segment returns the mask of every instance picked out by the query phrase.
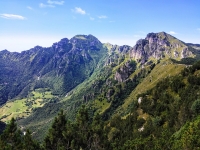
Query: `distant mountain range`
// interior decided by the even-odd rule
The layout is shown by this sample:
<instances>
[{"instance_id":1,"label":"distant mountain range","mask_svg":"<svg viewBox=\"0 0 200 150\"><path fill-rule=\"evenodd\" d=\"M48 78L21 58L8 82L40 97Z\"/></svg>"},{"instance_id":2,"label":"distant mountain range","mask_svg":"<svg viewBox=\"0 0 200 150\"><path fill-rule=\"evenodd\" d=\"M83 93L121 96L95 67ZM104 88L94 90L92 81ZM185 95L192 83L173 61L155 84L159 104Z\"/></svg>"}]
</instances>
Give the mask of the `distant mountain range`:
<instances>
[{"instance_id":1,"label":"distant mountain range","mask_svg":"<svg viewBox=\"0 0 200 150\"><path fill-rule=\"evenodd\" d=\"M101 43L97 38L92 35L77 35L70 39L65 38L47 48L37 46L29 50L20 53L14 52L10 52L6 50L0 51L0 114L1 120L5 122L13 117L17 117L19 125L28 127L35 131L36 138L42 138L40 132L48 128L49 124L56 115L60 109L64 110L69 118L74 119L77 111L82 104L87 105L91 110L90 114L97 112L103 115L104 120L109 120L113 115L120 114L123 118L129 114L132 107L137 99L137 95L144 93L153 88L161 81L165 78L180 74L182 70L198 61L200 57L200 44L185 43L174 37L164 32L152 33L147 34L146 38L138 40L134 47L125 45L123 46L113 45L109 43Z\"/></svg>"}]
</instances>

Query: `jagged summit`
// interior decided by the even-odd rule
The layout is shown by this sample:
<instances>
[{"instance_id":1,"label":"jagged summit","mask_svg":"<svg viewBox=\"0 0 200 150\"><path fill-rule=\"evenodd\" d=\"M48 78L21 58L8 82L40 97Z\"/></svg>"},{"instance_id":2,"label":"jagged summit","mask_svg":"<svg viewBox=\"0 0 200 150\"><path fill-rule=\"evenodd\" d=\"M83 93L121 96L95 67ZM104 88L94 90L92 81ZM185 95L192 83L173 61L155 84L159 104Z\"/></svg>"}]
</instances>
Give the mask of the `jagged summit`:
<instances>
[{"instance_id":1,"label":"jagged summit","mask_svg":"<svg viewBox=\"0 0 200 150\"><path fill-rule=\"evenodd\" d=\"M0 52L0 104L7 110L11 106L7 107L3 104L10 103L16 108L16 104L20 103L22 107L15 110L11 113L8 111L0 116L6 121L13 115L20 118L19 122L22 126L31 127L34 129L39 128L36 132L38 134L45 130L52 119L58 112L61 109L67 112L69 118L72 119L74 115L82 104L88 105L103 114L104 119L108 119L116 113L128 114L133 101L132 97L136 97L139 92L148 90L155 86L158 81L170 75L171 76L180 72L185 66L180 64L182 58L191 57L198 55L199 49L190 49L193 47L198 47L198 45L188 45L172 36L164 32L152 33L147 34L146 38L138 40L134 47L125 45L121 46L115 45L108 43L103 44L97 38L92 35L76 35L70 39L64 38L54 44L50 47L45 47L37 46L29 50L19 53L15 53L4 50ZM194 63L199 57L192 60ZM172 60L168 58L176 59ZM8 100L13 100L8 102Z\"/></svg>"},{"instance_id":2,"label":"jagged summit","mask_svg":"<svg viewBox=\"0 0 200 150\"><path fill-rule=\"evenodd\" d=\"M189 57L193 57L195 56L192 52L192 51L191 47L173 36L164 32L161 32L157 33L148 33L145 39L139 39L134 47L126 46L127 45L121 46L109 44L108 43L104 44L108 49L109 51L109 55L117 53L125 53L130 55L130 58L134 59L139 63L144 64L149 61L156 61L160 59L166 59L170 58L178 60L180 60L183 58Z\"/></svg>"},{"instance_id":3,"label":"jagged summit","mask_svg":"<svg viewBox=\"0 0 200 150\"><path fill-rule=\"evenodd\" d=\"M6 49L5 49L1 51L0 52L4 53L8 53L9 51Z\"/></svg>"},{"instance_id":4,"label":"jagged summit","mask_svg":"<svg viewBox=\"0 0 200 150\"><path fill-rule=\"evenodd\" d=\"M59 41L60 42L53 43L52 47L56 49L63 47L63 46L68 44L69 43L69 39L68 38L64 38Z\"/></svg>"},{"instance_id":5,"label":"jagged summit","mask_svg":"<svg viewBox=\"0 0 200 150\"><path fill-rule=\"evenodd\" d=\"M73 49L74 50L75 49L83 51L81 50L86 49L97 50L101 49L102 45L102 44L97 38L92 35L77 35L73 37L69 40L69 44L70 42L73 46L72 50Z\"/></svg>"},{"instance_id":6,"label":"jagged summit","mask_svg":"<svg viewBox=\"0 0 200 150\"><path fill-rule=\"evenodd\" d=\"M94 36L90 34L88 35L76 35L70 39L64 38L59 41L55 43L50 47L46 47L36 46L28 51L24 51L20 53L13 53L6 50L0 51L0 63L6 67L3 69L7 70L14 66L16 66L24 71L20 72L16 70L16 73L19 73L19 78L21 78L21 74L29 72L31 74L27 76L31 79L37 79L39 73L45 80L46 80L46 77L51 76L49 78L54 76L59 77L60 82L64 81L64 76L68 76L65 78L73 78L72 74L67 74L74 71L75 64L80 72L80 63L82 68L86 68L91 71L85 72L85 76L80 80L80 83L84 79L90 75L100 59L104 56L105 57L103 65L107 66L109 65L116 66L125 60L130 59L134 60L142 65L150 61L156 61L160 59L166 59L170 58L178 60L188 57L194 57L196 54L192 48L198 47L198 45L187 44L174 37L171 35L164 32L160 32L158 33L151 33L147 34L146 38L138 40L135 46L133 47L125 45L121 46L109 44L110 43L103 44ZM74 82L72 87L68 86L64 84L65 88L70 89L79 83ZM63 87L58 87L63 84L59 84L59 86L55 89L63 92L67 90L62 91ZM24 88L22 85L21 90ZM58 83L52 83L54 85ZM18 91L19 93L24 91ZM9 95L8 93L3 95ZM13 98L15 95L10 97ZM90 66L92 63L92 67ZM61 76L63 77L61 80Z\"/></svg>"},{"instance_id":7,"label":"jagged summit","mask_svg":"<svg viewBox=\"0 0 200 150\"><path fill-rule=\"evenodd\" d=\"M70 39L70 43L71 41L72 43L78 40L82 40L82 41L86 40L91 41L96 41L100 42L96 37L90 34L88 35L76 35Z\"/></svg>"},{"instance_id":8,"label":"jagged summit","mask_svg":"<svg viewBox=\"0 0 200 150\"><path fill-rule=\"evenodd\" d=\"M132 55L130 56L143 64L149 60L150 59L154 59L159 60L157 59L167 58L180 59L188 57L194 57L194 56L187 45L181 41L172 36L171 35L164 32L159 32L161 33L151 33L147 34L146 38L138 40L136 44L133 48L130 55Z\"/></svg>"}]
</instances>

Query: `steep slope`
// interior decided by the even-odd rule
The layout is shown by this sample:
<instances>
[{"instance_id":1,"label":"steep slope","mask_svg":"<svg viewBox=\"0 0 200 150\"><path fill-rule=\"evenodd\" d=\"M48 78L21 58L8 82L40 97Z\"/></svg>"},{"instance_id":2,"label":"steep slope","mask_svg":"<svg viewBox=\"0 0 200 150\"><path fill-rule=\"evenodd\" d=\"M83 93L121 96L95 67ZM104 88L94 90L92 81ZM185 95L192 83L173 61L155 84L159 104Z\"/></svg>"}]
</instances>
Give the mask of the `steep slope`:
<instances>
[{"instance_id":1,"label":"steep slope","mask_svg":"<svg viewBox=\"0 0 200 150\"><path fill-rule=\"evenodd\" d=\"M195 62L199 58L198 50L194 50L190 45L188 45L172 36L163 32L159 33L152 33L148 34L146 38L138 41L135 46L128 51L124 56L124 62L114 67L113 72L115 74L113 78L119 83L110 86L111 94L108 93L109 97L116 96L112 102L110 103L109 108L105 111L106 117L111 110L111 115L118 113L124 115L128 114L132 106L132 104L136 99L137 95L146 91L152 88L161 80L167 77L176 75L180 73L183 68L187 67L187 65ZM130 74L127 70L126 63L130 62L130 60L136 60L138 68ZM113 104L114 108L111 108ZM108 87L110 85L105 85ZM104 109L106 107L101 107ZM123 98L120 96L123 95ZM117 91L119 92L112 92Z\"/></svg>"},{"instance_id":2,"label":"steep slope","mask_svg":"<svg viewBox=\"0 0 200 150\"><path fill-rule=\"evenodd\" d=\"M104 50L101 43L98 39L91 35L78 35L69 40L67 38L63 39L57 43L54 43L52 47L44 48L37 46L32 49L28 51L24 51L20 53L13 53L6 51L1 51L0 54L1 69L0 74L0 83L1 87L0 96L0 105L4 104L7 100L12 99L18 97L22 98L27 96L29 91L38 88L42 88L46 87L51 88L52 92L55 94L61 95L65 94L83 81L90 76L97 64L99 60L104 54Z\"/></svg>"},{"instance_id":3,"label":"steep slope","mask_svg":"<svg viewBox=\"0 0 200 150\"><path fill-rule=\"evenodd\" d=\"M155 87L137 96L138 100L139 101L135 101L127 117L123 119L118 115L115 115L109 122L106 127L108 128L108 138L113 146L113 150L116 146L119 149L167 149L171 150L184 149L199 149L200 139L199 141L200 131L200 105L199 94L200 84L199 80L200 64L200 60L197 63L182 70L180 74L172 77L167 77L157 83Z\"/></svg>"},{"instance_id":4,"label":"steep slope","mask_svg":"<svg viewBox=\"0 0 200 150\"><path fill-rule=\"evenodd\" d=\"M182 70L186 67L184 63L186 59L188 64L195 62L199 55L199 51L190 45L188 45L172 36L166 33L162 32L160 33L149 33L145 39L139 40L134 47L113 45L108 43L102 44L98 39L91 35L78 35L69 40L63 39L49 48L36 47L33 49L20 53L11 53L7 51L2 51L0 56L2 63L3 70L0 75L2 83L0 87L5 89L2 93L2 105L7 99L18 98L26 98L28 102L32 101L37 103L39 100L34 96L27 98L30 93L36 92L39 88L43 90L48 88L54 98L45 101L45 94L42 98L43 106L32 109L27 118L21 118L18 121L21 126L30 128L35 132L34 136L42 139L41 131L45 132L60 109L63 109L71 120L75 119L75 114L82 104L86 104L90 109L90 116L95 112L100 112L106 121L116 114L123 116L129 114L132 107L137 99L137 95L147 91L156 86L158 82L167 77L179 74ZM18 91L15 93L16 88L11 85L18 84ZM12 76L4 76L5 73L11 75L15 74L15 78ZM14 70L10 66L16 66ZM14 93L16 95L10 95Z\"/></svg>"},{"instance_id":5,"label":"steep slope","mask_svg":"<svg viewBox=\"0 0 200 150\"><path fill-rule=\"evenodd\" d=\"M29 130L25 136L22 131L18 131L14 119L11 122L3 133L0 138L0 144L2 148L11 146L23 149L30 147L33 149L89 149L125 149L154 150L158 150L163 149L167 150L192 149L199 149L200 141L200 101L199 97L200 83L200 60L197 63L184 69L181 74L166 78L158 82L158 84L150 90L137 96L139 99L134 104L128 116L123 119L118 115L113 116L109 121L102 121L100 115L91 116L90 113L91 109L84 106L80 108L76 116L76 120L73 122L67 120L65 115L62 110L54 120L45 139L43 140L43 144L41 148L39 146L35 141L34 144ZM43 130L42 134L45 134ZM16 139L19 139L16 143Z\"/></svg>"},{"instance_id":6,"label":"steep slope","mask_svg":"<svg viewBox=\"0 0 200 150\"><path fill-rule=\"evenodd\" d=\"M148 61L152 59L156 59L171 58L175 59L180 60L183 58L190 57L194 57L189 47L183 42L168 34L164 32L159 32L161 33L149 33L145 39L142 39L138 41L132 50L130 54L132 58L136 59L137 61L142 63L143 64Z\"/></svg>"},{"instance_id":7,"label":"steep slope","mask_svg":"<svg viewBox=\"0 0 200 150\"><path fill-rule=\"evenodd\" d=\"M143 93L152 88L160 81L161 81L166 78L169 77L180 74L180 73L184 68L188 67L188 65L182 64L177 64L175 63L171 60L162 60L152 69L150 73L147 74L145 78L142 79L140 83L130 94L124 101L124 103L115 111L121 113L124 115L126 115L130 110L134 101L137 101L137 95Z\"/></svg>"}]
</instances>

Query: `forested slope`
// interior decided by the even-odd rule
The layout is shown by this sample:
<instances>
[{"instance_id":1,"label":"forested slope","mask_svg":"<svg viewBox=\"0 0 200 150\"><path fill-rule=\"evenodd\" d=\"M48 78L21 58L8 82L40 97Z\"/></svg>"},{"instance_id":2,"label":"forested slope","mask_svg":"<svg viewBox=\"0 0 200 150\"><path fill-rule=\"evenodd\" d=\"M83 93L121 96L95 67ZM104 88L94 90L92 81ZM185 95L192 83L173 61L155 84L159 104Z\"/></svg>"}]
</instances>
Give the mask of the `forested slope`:
<instances>
[{"instance_id":1,"label":"forested slope","mask_svg":"<svg viewBox=\"0 0 200 150\"><path fill-rule=\"evenodd\" d=\"M145 150L149 149L156 150L162 149L167 150L183 150L191 149L196 150L200 148L200 100L199 96L200 86L200 61L191 66L186 68L178 75L171 77L167 77L163 80L158 82L155 87L137 96L138 100L133 102L134 104L129 114L124 118L118 115L114 115L109 121L102 121L102 116L97 113L94 115L91 114L92 109L88 108L84 105L79 109L74 122L71 122L61 110L58 115L54 120L51 127L45 136L45 140L40 144L32 139L30 131L26 131L25 136L18 130L14 119L13 118L0 138L0 144L2 149L10 148L19 149L23 148L38 149L104 149L132 149Z\"/></svg>"},{"instance_id":2,"label":"forested slope","mask_svg":"<svg viewBox=\"0 0 200 150\"><path fill-rule=\"evenodd\" d=\"M190 72L190 75L183 75L182 70L187 70L193 64L199 60L200 53L197 45L187 44L164 32L158 33L149 33L145 39L138 40L135 46L131 47L126 45L120 46L107 43L103 44L95 37L91 35L78 35L69 40L65 38L49 47L45 48L38 46L30 50L19 53L13 53L6 51L1 51L0 54L1 69L0 74L0 102L1 100L0 116L2 121L7 122L14 116L20 128L28 128L33 131L33 138L43 141L51 124L58 113L62 109L67 118L73 122L76 120L76 115L83 104L89 108L89 116L93 117L98 112L104 121L109 121L118 116L123 119L121 123L129 116L134 114L137 121L139 117L142 126L148 124L148 120L159 120L160 124L168 126L172 124L176 125L175 129L182 127L187 120L192 118L191 113L187 107L192 107L193 98L198 99L198 96L187 99L188 103L182 103L182 98L187 98L187 96L182 97L183 93L187 92L187 88L193 92L198 88L190 88L196 85L197 80L193 81L194 77L198 72ZM103 125L109 127L107 131L112 135L115 129L109 125ZM171 113L176 116L176 120L169 120ZM133 129L138 132L139 125ZM108 138L114 140L110 143L116 142L114 138ZM140 105L136 102L141 101ZM185 110L186 116L183 115ZM169 133L174 133L175 131Z\"/></svg>"}]
</instances>

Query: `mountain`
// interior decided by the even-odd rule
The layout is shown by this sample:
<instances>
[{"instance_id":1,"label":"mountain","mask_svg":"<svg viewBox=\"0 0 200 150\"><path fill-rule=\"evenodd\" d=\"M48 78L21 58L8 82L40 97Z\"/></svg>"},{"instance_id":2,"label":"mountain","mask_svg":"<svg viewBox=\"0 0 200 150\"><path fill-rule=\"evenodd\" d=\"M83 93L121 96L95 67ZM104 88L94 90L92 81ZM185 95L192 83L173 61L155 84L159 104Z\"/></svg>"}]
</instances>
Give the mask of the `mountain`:
<instances>
[{"instance_id":1,"label":"mountain","mask_svg":"<svg viewBox=\"0 0 200 150\"><path fill-rule=\"evenodd\" d=\"M26 97L29 91L39 87L41 88L48 87L52 89L54 94L64 95L65 94L79 84L93 73L93 71L102 55L104 51L102 45L98 39L91 35L85 36L79 35L81 36L76 36L69 40L67 38L63 39L57 43L53 43L52 47L46 48L41 47L37 46L27 51L24 51L20 53L12 53L5 50L0 52L1 71L0 74L1 79L0 80L2 89L0 93L0 105L4 104L7 100L12 99L17 97L21 98Z\"/></svg>"},{"instance_id":2,"label":"mountain","mask_svg":"<svg viewBox=\"0 0 200 150\"><path fill-rule=\"evenodd\" d=\"M39 135L45 135L45 138L41 144L32 139L32 135L36 133L32 133L28 130L24 131L17 130L17 126L13 118L0 137L0 147L4 149L9 148L28 149L26 148L37 149L86 149L133 149L146 150L153 149L151 150L164 149L168 150L187 149L199 149L200 123L200 102L199 98L200 80L199 74L200 70L200 61L182 70L180 74L171 77L167 77L157 83L155 87L137 96L137 99L126 117L121 118L120 114L115 114L109 121L102 121L102 116L97 113L97 114L90 116L91 109L83 105L77 113L76 118L73 122L69 121L62 109L55 118L47 134L43 132Z\"/></svg>"},{"instance_id":3,"label":"mountain","mask_svg":"<svg viewBox=\"0 0 200 150\"><path fill-rule=\"evenodd\" d=\"M117 114L124 118L130 113L135 104L138 99L138 94L142 94L155 87L159 82L168 77L180 74L182 70L195 62L199 59L199 45L187 44L164 32L159 33L149 33L145 39L138 40L135 46L131 47L126 45L122 46L114 45L107 43L102 43L95 37L91 35L77 35L70 39L65 38L49 47L45 48L37 46L29 50L18 53L13 53L5 50L0 52L0 88L1 120L5 122L13 117L17 117L18 122L21 127L27 127L34 131L34 136L41 139L45 136L40 133L45 133L60 109L63 109L69 119L74 120L78 109L84 104L89 107L91 117L96 111L102 115L104 120L108 120Z\"/></svg>"},{"instance_id":4,"label":"mountain","mask_svg":"<svg viewBox=\"0 0 200 150\"><path fill-rule=\"evenodd\" d=\"M156 59L171 58L180 60L180 59L188 57L194 57L188 46L188 45L172 36L163 32L157 34L155 33L149 33L145 39L142 39L138 41L131 52L131 57L141 62L142 63L144 63L151 59L151 58Z\"/></svg>"}]
</instances>

